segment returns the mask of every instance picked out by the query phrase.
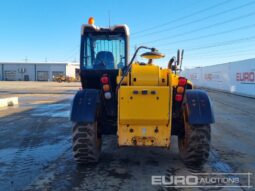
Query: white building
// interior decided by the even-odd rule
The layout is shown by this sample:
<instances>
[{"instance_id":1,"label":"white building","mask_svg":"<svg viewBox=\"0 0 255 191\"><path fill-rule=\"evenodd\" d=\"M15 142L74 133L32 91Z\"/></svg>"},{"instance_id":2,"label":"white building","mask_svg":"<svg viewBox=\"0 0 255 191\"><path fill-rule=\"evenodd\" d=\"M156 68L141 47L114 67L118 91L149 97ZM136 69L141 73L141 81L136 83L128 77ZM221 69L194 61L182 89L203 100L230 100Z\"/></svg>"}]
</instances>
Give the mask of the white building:
<instances>
[{"instance_id":1,"label":"white building","mask_svg":"<svg viewBox=\"0 0 255 191\"><path fill-rule=\"evenodd\" d=\"M0 80L5 81L52 81L53 77L62 74L70 77L74 77L75 78L79 73L79 64L75 63L43 63L21 62L0 62Z\"/></svg>"},{"instance_id":2,"label":"white building","mask_svg":"<svg viewBox=\"0 0 255 191\"><path fill-rule=\"evenodd\" d=\"M228 92L235 94L251 97L255 97L255 58L251 58L253 59L248 59L215 65L200 67L198 68L188 69L182 72L182 75L191 80L194 85L198 87L202 87L212 89Z\"/></svg>"}]
</instances>

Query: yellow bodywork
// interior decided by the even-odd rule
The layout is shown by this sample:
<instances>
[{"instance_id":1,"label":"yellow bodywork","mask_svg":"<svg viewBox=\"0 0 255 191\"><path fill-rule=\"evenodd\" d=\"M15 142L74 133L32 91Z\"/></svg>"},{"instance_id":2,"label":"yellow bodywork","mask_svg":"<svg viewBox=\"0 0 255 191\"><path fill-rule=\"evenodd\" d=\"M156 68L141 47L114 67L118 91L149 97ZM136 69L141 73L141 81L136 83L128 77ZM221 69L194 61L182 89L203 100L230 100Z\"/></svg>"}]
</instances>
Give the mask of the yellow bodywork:
<instances>
[{"instance_id":1,"label":"yellow bodywork","mask_svg":"<svg viewBox=\"0 0 255 191\"><path fill-rule=\"evenodd\" d=\"M135 62L132 66L131 70L123 82L118 91L118 142L119 146L145 146L170 147L172 107L172 88L178 85L178 75L174 75L170 69L162 69L158 66L151 64L141 65ZM122 75L121 69L117 78L117 84L120 80Z\"/></svg>"}]
</instances>

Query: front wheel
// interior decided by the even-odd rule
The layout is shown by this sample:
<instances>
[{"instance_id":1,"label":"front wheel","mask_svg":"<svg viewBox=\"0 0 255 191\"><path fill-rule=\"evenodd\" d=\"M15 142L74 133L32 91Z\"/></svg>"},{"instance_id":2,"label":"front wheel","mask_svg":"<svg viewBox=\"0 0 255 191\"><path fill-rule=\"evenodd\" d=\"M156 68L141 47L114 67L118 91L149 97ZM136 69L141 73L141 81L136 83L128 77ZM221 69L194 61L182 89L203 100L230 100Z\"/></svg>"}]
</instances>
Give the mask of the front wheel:
<instances>
[{"instance_id":1,"label":"front wheel","mask_svg":"<svg viewBox=\"0 0 255 191\"><path fill-rule=\"evenodd\" d=\"M97 123L95 122L93 123L79 124L75 124L73 128L73 151L74 159L75 159L77 163L81 164L94 163L98 162L100 154L101 148L101 138L99 134L98 135Z\"/></svg>"},{"instance_id":2,"label":"front wheel","mask_svg":"<svg viewBox=\"0 0 255 191\"><path fill-rule=\"evenodd\" d=\"M211 132L210 125L191 125L187 122L185 122L185 127L184 131L185 131L184 135L178 137L178 142L179 150L181 157L186 165L188 166L195 167L199 167L201 166L208 160L210 149Z\"/></svg>"}]
</instances>

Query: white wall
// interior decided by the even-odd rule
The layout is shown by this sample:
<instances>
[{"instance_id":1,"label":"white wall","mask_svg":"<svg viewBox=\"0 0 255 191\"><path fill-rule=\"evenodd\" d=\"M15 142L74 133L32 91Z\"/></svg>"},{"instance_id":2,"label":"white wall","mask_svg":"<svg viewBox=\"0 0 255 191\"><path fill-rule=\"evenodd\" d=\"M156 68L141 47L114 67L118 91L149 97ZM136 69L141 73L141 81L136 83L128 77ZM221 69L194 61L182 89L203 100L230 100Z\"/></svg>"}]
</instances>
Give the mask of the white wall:
<instances>
[{"instance_id":1,"label":"white wall","mask_svg":"<svg viewBox=\"0 0 255 191\"><path fill-rule=\"evenodd\" d=\"M204 87L219 90L225 91L237 94L255 97L255 59L250 59L234 62L222 64L210 66L191 69L186 70L182 72L182 75L191 80L195 86Z\"/></svg>"},{"instance_id":2,"label":"white wall","mask_svg":"<svg viewBox=\"0 0 255 191\"><path fill-rule=\"evenodd\" d=\"M75 78L76 76L75 75L76 73L75 72L77 68L78 70L79 66L80 65L74 65L68 64L66 67L66 74L67 76Z\"/></svg>"}]
</instances>

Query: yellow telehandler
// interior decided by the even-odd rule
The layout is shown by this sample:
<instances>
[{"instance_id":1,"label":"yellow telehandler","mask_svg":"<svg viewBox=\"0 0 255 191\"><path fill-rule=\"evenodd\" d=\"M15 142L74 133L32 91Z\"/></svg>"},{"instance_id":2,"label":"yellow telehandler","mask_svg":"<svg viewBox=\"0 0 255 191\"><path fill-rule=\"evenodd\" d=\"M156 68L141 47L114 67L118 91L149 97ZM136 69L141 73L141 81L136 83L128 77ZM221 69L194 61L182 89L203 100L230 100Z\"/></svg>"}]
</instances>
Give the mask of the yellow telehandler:
<instances>
[{"instance_id":1,"label":"yellow telehandler","mask_svg":"<svg viewBox=\"0 0 255 191\"><path fill-rule=\"evenodd\" d=\"M74 97L71 113L71 120L74 124L73 129L73 150L74 158L77 162L82 164L99 162L102 139L102 135L113 134L117 136L118 142L118 146L143 147L154 147L171 148L171 136L178 136L178 142L180 154L186 165L201 166L206 162L209 155L210 147L210 124L214 123L214 117L208 95L202 90L193 89L192 83L184 77L178 75L178 69L182 63L183 51L178 51L177 58L173 57L169 62L167 68L162 68L155 64L155 60L165 57L158 50L144 46L138 47L130 61L128 60L129 50L129 28L125 25L118 25L107 28L101 28L94 25L94 18L89 18L89 24L82 26L81 35L80 68L80 73L82 88ZM141 56L149 61L145 62L134 61L139 51L145 50Z\"/></svg>"}]
</instances>

